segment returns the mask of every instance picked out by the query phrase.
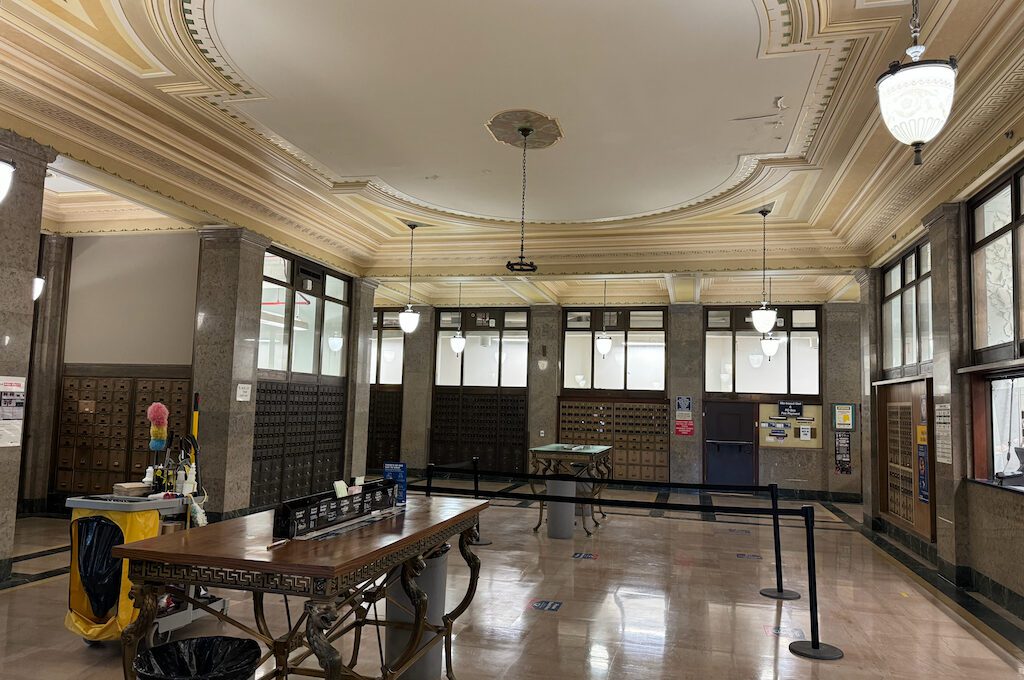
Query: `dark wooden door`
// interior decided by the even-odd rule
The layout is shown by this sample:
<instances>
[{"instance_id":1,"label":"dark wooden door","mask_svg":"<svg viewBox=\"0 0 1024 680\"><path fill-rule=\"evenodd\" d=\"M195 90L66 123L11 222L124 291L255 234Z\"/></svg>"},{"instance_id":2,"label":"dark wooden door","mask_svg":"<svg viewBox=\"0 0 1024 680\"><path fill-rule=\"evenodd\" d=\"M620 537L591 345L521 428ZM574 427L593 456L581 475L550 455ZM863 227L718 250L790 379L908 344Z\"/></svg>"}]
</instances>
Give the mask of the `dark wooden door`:
<instances>
[{"instance_id":1,"label":"dark wooden door","mask_svg":"<svg viewBox=\"0 0 1024 680\"><path fill-rule=\"evenodd\" d=\"M705 402L704 427L704 482L710 484L752 485L757 483L757 404L746 402Z\"/></svg>"}]
</instances>

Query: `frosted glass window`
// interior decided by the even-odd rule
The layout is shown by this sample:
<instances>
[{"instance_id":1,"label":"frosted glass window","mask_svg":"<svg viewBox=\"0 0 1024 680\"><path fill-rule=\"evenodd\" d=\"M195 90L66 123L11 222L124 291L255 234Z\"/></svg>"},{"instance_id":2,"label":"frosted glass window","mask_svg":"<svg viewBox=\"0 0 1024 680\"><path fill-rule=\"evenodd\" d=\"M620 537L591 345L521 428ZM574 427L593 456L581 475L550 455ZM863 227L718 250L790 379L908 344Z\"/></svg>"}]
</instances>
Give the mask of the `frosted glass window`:
<instances>
[{"instance_id":1,"label":"frosted glass window","mask_svg":"<svg viewBox=\"0 0 1024 680\"><path fill-rule=\"evenodd\" d=\"M921 275L928 274L931 270L931 250L930 243L924 243L919 250L920 270Z\"/></svg>"},{"instance_id":2,"label":"frosted glass window","mask_svg":"<svg viewBox=\"0 0 1024 680\"><path fill-rule=\"evenodd\" d=\"M380 355L380 384L402 384L404 354L404 333L400 330L384 329L382 333Z\"/></svg>"},{"instance_id":3,"label":"frosted glass window","mask_svg":"<svg viewBox=\"0 0 1024 680\"><path fill-rule=\"evenodd\" d=\"M790 392L794 394L806 394L815 395L819 393L819 363L820 341L818 332L812 331L793 331L789 339L791 358ZM786 350L784 346L779 349L779 355Z\"/></svg>"},{"instance_id":4,"label":"frosted glass window","mask_svg":"<svg viewBox=\"0 0 1024 680\"><path fill-rule=\"evenodd\" d=\"M903 259L904 276L904 280L907 284L917 278L916 265L916 261L915 256L912 254Z\"/></svg>"},{"instance_id":5,"label":"frosted glass window","mask_svg":"<svg viewBox=\"0 0 1024 680\"><path fill-rule=\"evenodd\" d=\"M918 285L918 316L917 320L920 339L920 361L924 362L933 360L932 311L931 307L932 289L931 279L927 278Z\"/></svg>"},{"instance_id":6,"label":"frosted glass window","mask_svg":"<svg viewBox=\"0 0 1024 680\"><path fill-rule=\"evenodd\" d=\"M974 346L976 350L1010 342L1013 338L1013 306L1012 291L1013 281L1011 235L1007 233L973 253L973 290Z\"/></svg>"},{"instance_id":7,"label":"frosted glass window","mask_svg":"<svg viewBox=\"0 0 1024 680\"><path fill-rule=\"evenodd\" d=\"M347 308L341 304L325 300L321 352L321 374L329 376L346 376L347 356L346 338L347 334Z\"/></svg>"},{"instance_id":8,"label":"frosted glass window","mask_svg":"<svg viewBox=\"0 0 1024 680\"><path fill-rule=\"evenodd\" d=\"M902 294L902 319L903 341L903 358L904 364L913 364L918 362L918 344L916 314L917 303L916 298L916 288L911 287Z\"/></svg>"},{"instance_id":9,"label":"frosted glass window","mask_svg":"<svg viewBox=\"0 0 1024 680\"><path fill-rule=\"evenodd\" d=\"M707 310L707 326L710 328L730 328L731 324L731 311L727 310Z\"/></svg>"},{"instance_id":10,"label":"frosted glass window","mask_svg":"<svg viewBox=\"0 0 1024 680\"><path fill-rule=\"evenodd\" d=\"M984 203L974 209L974 219L975 241L980 241L1011 222L1011 189L1009 185Z\"/></svg>"},{"instance_id":11,"label":"frosted glass window","mask_svg":"<svg viewBox=\"0 0 1024 680\"><path fill-rule=\"evenodd\" d=\"M888 369L902 366L902 332L900 299L898 297L883 303L882 315L883 368Z\"/></svg>"},{"instance_id":12,"label":"frosted glass window","mask_svg":"<svg viewBox=\"0 0 1024 680\"><path fill-rule=\"evenodd\" d=\"M629 333L627 346L628 358L627 364L628 368L626 388L632 390L663 390L665 373L665 339L663 331L653 332L638 332L634 331Z\"/></svg>"},{"instance_id":13,"label":"frosted glass window","mask_svg":"<svg viewBox=\"0 0 1024 680\"><path fill-rule=\"evenodd\" d=\"M902 268L900 264L898 264L884 273L884 294L888 295L898 290L902 287Z\"/></svg>"},{"instance_id":14,"label":"frosted glass window","mask_svg":"<svg viewBox=\"0 0 1024 680\"><path fill-rule=\"evenodd\" d=\"M591 388L592 346L591 342L592 334L588 331L583 332L566 332L565 337L563 383L563 387L571 389Z\"/></svg>"},{"instance_id":15,"label":"frosted glass window","mask_svg":"<svg viewBox=\"0 0 1024 680\"><path fill-rule=\"evenodd\" d=\"M786 394L788 389L787 380L788 367L786 343L788 339L785 332L776 332L775 337L782 341L777 354L769 359L762 352L760 342L761 334L754 332L736 332L736 354L735 391L739 393L770 394Z\"/></svg>"},{"instance_id":16,"label":"frosted glass window","mask_svg":"<svg viewBox=\"0 0 1024 680\"><path fill-rule=\"evenodd\" d=\"M458 328L460 323L461 312L457 311L441 311L439 317L439 325L443 328Z\"/></svg>"},{"instance_id":17,"label":"frosted glass window","mask_svg":"<svg viewBox=\"0 0 1024 680\"><path fill-rule=\"evenodd\" d=\"M639 329L659 329L663 328L663 311L659 310L642 310L638 311L631 311L629 314L629 322L630 328Z\"/></svg>"},{"instance_id":18,"label":"frosted glass window","mask_svg":"<svg viewBox=\"0 0 1024 680\"><path fill-rule=\"evenodd\" d=\"M498 331L471 331L465 333L467 343L464 351L463 380L463 386L498 386L499 349L500 348L499 335Z\"/></svg>"},{"instance_id":19,"label":"frosted glass window","mask_svg":"<svg viewBox=\"0 0 1024 680\"><path fill-rule=\"evenodd\" d=\"M594 387L598 389L623 389L625 382L625 333L621 331L609 331L608 335L612 340L612 348L603 358L594 347Z\"/></svg>"},{"instance_id":20,"label":"frosted glass window","mask_svg":"<svg viewBox=\"0 0 1024 680\"><path fill-rule=\"evenodd\" d=\"M315 372L316 358L316 321L319 299L310 296L296 291L294 299L294 320L292 326L292 372L311 373Z\"/></svg>"},{"instance_id":21,"label":"frosted glass window","mask_svg":"<svg viewBox=\"0 0 1024 680\"><path fill-rule=\"evenodd\" d=\"M330 297L336 298L343 301L347 301L347 282L334 276L326 275L325 294Z\"/></svg>"},{"instance_id":22,"label":"frosted glass window","mask_svg":"<svg viewBox=\"0 0 1024 680\"><path fill-rule=\"evenodd\" d=\"M524 311L514 312L510 311L505 313L504 326L506 328L526 328L528 324L528 313Z\"/></svg>"},{"instance_id":23,"label":"frosted glass window","mask_svg":"<svg viewBox=\"0 0 1024 680\"><path fill-rule=\"evenodd\" d=\"M1024 378L996 380L991 382L991 411L992 473L1011 473L1021 469L1024 464L1021 454L1017 454L1017 448L1024 446L1022 439L1022 410L1021 406L1024 402Z\"/></svg>"},{"instance_id":24,"label":"frosted glass window","mask_svg":"<svg viewBox=\"0 0 1024 680\"><path fill-rule=\"evenodd\" d=\"M266 251L264 258L263 276L287 283L290 281L289 275L290 273L290 261L282 257Z\"/></svg>"},{"instance_id":25,"label":"frosted glass window","mask_svg":"<svg viewBox=\"0 0 1024 680\"><path fill-rule=\"evenodd\" d=\"M370 384L376 384L377 378L377 367L378 345L378 330L374 329L371 333L370 360L371 373L370 374Z\"/></svg>"},{"instance_id":26,"label":"frosted glass window","mask_svg":"<svg viewBox=\"0 0 1024 680\"><path fill-rule=\"evenodd\" d=\"M810 309L798 309L792 311L792 321L791 326L794 328L812 328L816 327L816 310Z\"/></svg>"},{"instance_id":27,"label":"frosted glass window","mask_svg":"<svg viewBox=\"0 0 1024 680\"><path fill-rule=\"evenodd\" d=\"M733 343L732 332L726 331L707 331L705 338L705 390L709 392L731 392L733 387Z\"/></svg>"},{"instance_id":28,"label":"frosted glass window","mask_svg":"<svg viewBox=\"0 0 1024 680\"><path fill-rule=\"evenodd\" d=\"M461 355L457 355L451 350L450 339L455 335L455 331L443 330L438 332L438 338L436 350L436 371L435 384L441 386L459 386L461 381Z\"/></svg>"},{"instance_id":29,"label":"frosted glass window","mask_svg":"<svg viewBox=\"0 0 1024 680\"><path fill-rule=\"evenodd\" d=\"M287 371L289 333L286 324L288 316L289 293L286 287L264 281L262 287L258 364L258 368Z\"/></svg>"},{"instance_id":30,"label":"frosted glass window","mask_svg":"<svg viewBox=\"0 0 1024 680\"><path fill-rule=\"evenodd\" d=\"M501 387L526 387L527 383L528 349L528 331L510 331L506 330L502 337L501 360ZM505 316L507 324L509 314Z\"/></svg>"},{"instance_id":31,"label":"frosted glass window","mask_svg":"<svg viewBox=\"0 0 1024 680\"><path fill-rule=\"evenodd\" d=\"M591 313L588 311L571 311L567 313L566 327L570 329L587 329L591 328Z\"/></svg>"}]
</instances>

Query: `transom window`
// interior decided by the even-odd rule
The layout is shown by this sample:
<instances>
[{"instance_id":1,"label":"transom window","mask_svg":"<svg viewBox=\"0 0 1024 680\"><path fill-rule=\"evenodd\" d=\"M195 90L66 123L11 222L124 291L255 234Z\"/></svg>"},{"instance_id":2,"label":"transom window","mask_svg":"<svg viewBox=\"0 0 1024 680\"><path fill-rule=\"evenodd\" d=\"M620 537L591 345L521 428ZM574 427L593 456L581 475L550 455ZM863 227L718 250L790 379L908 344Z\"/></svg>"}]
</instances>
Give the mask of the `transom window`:
<instances>
[{"instance_id":1,"label":"transom window","mask_svg":"<svg viewBox=\"0 0 1024 680\"><path fill-rule=\"evenodd\" d=\"M435 384L439 386L494 387L527 387L527 377L529 338L529 310L484 308L486 309L438 309ZM457 353L452 349L451 340L460 330L466 342L462 352Z\"/></svg>"},{"instance_id":2,"label":"transom window","mask_svg":"<svg viewBox=\"0 0 1024 680\"><path fill-rule=\"evenodd\" d=\"M705 308L705 391L709 393L733 393L759 395L818 395L820 391L820 333L821 311L819 307L780 307L774 337L781 341L778 351L773 357L765 356L761 344L761 334L754 330L751 318L752 307Z\"/></svg>"},{"instance_id":3,"label":"transom window","mask_svg":"<svg viewBox=\"0 0 1024 680\"><path fill-rule=\"evenodd\" d=\"M889 377L901 377L905 375L917 375L920 371L920 364L930 363L933 359L931 249L929 242L914 246L883 271L882 336L882 352L883 368Z\"/></svg>"},{"instance_id":4,"label":"transom window","mask_svg":"<svg viewBox=\"0 0 1024 680\"><path fill-rule=\"evenodd\" d=\"M665 310L661 308L592 308L566 310L563 317L564 327L563 388L567 390L665 391ZM604 336L610 339L610 350L602 355L601 350L607 340L598 340Z\"/></svg>"},{"instance_id":5,"label":"transom window","mask_svg":"<svg viewBox=\"0 0 1024 680\"><path fill-rule=\"evenodd\" d=\"M1022 357L1021 305L1024 297L1021 293L1021 262L1022 254L1021 231L1024 226L1021 194L1024 189L1024 164L1005 175L967 204L967 214L971 244L972 320L972 338L975 362L981 363Z\"/></svg>"},{"instance_id":6,"label":"transom window","mask_svg":"<svg viewBox=\"0 0 1024 680\"><path fill-rule=\"evenodd\" d=\"M347 374L349 295L349 278L308 261L275 249L265 252L262 288L258 358L258 368L288 374L307 374L342 378Z\"/></svg>"},{"instance_id":7,"label":"transom window","mask_svg":"<svg viewBox=\"0 0 1024 680\"><path fill-rule=\"evenodd\" d=\"M395 385L402 384L404 364L404 345L405 333L400 329L399 316L400 310L374 309L373 316L370 358L371 373L370 384Z\"/></svg>"}]
</instances>

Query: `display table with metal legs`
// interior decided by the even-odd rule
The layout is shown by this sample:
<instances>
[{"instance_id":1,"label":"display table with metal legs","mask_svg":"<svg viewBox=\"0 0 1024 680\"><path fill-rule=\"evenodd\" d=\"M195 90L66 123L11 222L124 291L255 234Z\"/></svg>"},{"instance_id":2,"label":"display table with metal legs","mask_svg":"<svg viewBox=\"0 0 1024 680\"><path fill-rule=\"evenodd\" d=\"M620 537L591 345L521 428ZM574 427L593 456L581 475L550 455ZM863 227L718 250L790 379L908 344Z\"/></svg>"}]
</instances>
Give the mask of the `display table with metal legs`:
<instances>
[{"instance_id":1,"label":"display table with metal legs","mask_svg":"<svg viewBox=\"0 0 1024 680\"><path fill-rule=\"evenodd\" d=\"M386 680L399 677L437 644L444 644L447 678L455 679L452 663L452 627L473 601L481 564L471 549L479 514L489 505L486 501L449 498L411 498L405 513L331 537L314 540L292 540L273 548L273 512L261 513L119 546L114 551L114 556L128 559L133 601L140 615L123 633L123 667L126 680L136 679L132 666L139 644L154 620L158 595L166 591L253 637L267 647L260 665L273 658L273 669L258 678L283 678L291 676L366 679L376 677ZM416 582L428 556L456 535L461 555L470 569L469 585L461 601L436 624L427 622L427 597ZM355 671L366 627L376 649L383 628L396 627L411 631L404 649L388 664L381 656L379 673L368 677ZM255 629L190 597L195 585L253 592ZM264 601L266 594L290 595L304 601L302 612L286 631L273 634L266 619ZM389 590L398 587L405 593L404 603L412 603L412 621L389 621L385 613ZM347 635L352 653L346 660L336 646ZM299 665L314 655L320 668Z\"/></svg>"},{"instance_id":2,"label":"display table with metal legs","mask_svg":"<svg viewBox=\"0 0 1024 680\"><path fill-rule=\"evenodd\" d=\"M576 495L591 500L588 505L594 527L600 526L594 507L600 508L600 496L606 484L588 480L597 479L610 479L612 470L612 446L553 444L530 449L530 473L540 475L568 475L585 480L577 483ZM539 504L539 515L537 523L533 530L538 531L544 521L545 501ZM586 512L581 512L581 523L587 535L592 535L592 531L587 527ZM532 493L538 493L536 480L529 480ZM606 517L605 513L600 509L601 518Z\"/></svg>"}]
</instances>

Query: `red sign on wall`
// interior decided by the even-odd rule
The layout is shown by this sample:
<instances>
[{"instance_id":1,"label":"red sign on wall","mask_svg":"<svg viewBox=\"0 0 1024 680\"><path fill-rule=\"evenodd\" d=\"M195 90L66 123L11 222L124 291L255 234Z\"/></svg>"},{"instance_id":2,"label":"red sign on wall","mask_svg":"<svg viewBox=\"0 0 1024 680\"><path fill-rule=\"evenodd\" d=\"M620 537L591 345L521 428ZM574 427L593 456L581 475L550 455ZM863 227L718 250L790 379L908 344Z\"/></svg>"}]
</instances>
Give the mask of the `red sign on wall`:
<instances>
[{"instance_id":1,"label":"red sign on wall","mask_svg":"<svg viewBox=\"0 0 1024 680\"><path fill-rule=\"evenodd\" d=\"M682 436L694 436L694 420L675 420L675 434Z\"/></svg>"}]
</instances>

